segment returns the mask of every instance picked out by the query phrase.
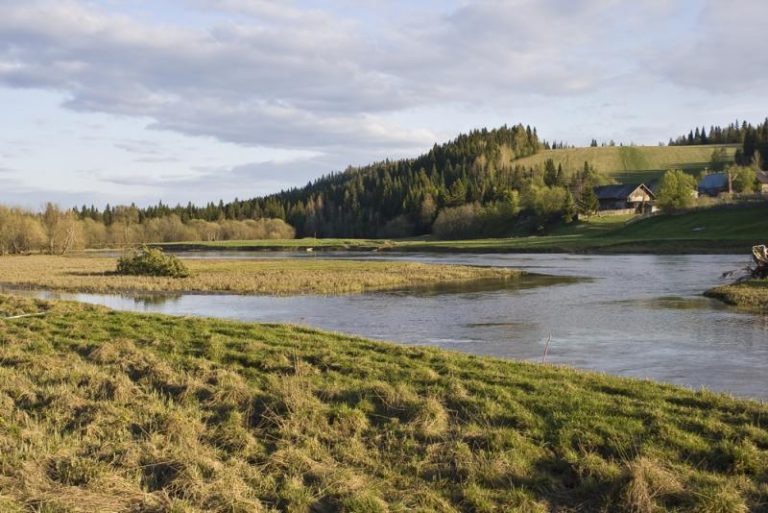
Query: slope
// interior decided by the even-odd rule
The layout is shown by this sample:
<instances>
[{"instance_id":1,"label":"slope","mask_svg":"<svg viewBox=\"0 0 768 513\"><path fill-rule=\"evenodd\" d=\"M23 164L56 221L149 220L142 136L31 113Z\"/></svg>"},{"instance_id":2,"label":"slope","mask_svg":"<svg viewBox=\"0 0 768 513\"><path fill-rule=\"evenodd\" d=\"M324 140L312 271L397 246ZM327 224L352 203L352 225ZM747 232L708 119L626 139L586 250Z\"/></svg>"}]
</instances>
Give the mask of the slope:
<instances>
[{"instance_id":1,"label":"slope","mask_svg":"<svg viewBox=\"0 0 768 513\"><path fill-rule=\"evenodd\" d=\"M697 173L709 165L713 150L722 145L702 145L700 146L618 146L569 148L541 151L533 155L517 160L517 164L528 167L544 164L548 159L552 159L556 165L562 165L563 169L570 171L582 168L585 161L589 162L601 173L611 176L620 182L628 183L649 181L660 176L666 169L677 168L693 173ZM738 145L723 145L727 151L728 158L732 160Z\"/></svg>"}]
</instances>

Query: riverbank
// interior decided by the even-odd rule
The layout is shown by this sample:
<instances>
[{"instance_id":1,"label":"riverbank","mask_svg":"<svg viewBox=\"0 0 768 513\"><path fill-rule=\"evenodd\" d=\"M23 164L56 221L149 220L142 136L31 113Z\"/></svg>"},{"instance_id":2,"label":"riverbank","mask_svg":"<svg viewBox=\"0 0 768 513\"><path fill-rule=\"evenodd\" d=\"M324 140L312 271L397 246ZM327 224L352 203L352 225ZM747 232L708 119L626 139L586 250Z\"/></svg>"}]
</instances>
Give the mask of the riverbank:
<instances>
[{"instance_id":1,"label":"riverbank","mask_svg":"<svg viewBox=\"0 0 768 513\"><path fill-rule=\"evenodd\" d=\"M749 254L751 247L765 238L768 233L768 204L754 204L698 209L676 215L659 215L644 219L622 216L597 217L557 227L548 235L452 241L440 241L423 239L413 240L339 239L311 239L205 242L193 243L166 243L157 245L168 251L200 251L223 250L252 251L389 251L434 252L511 253L553 253L624 254L635 253L658 254Z\"/></svg>"},{"instance_id":2,"label":"riverbank","mask_svg":"<svg viewBox=\"0 0 768 513\"><path fill-rule=\"evenodd\" d=\"M188 278L125 276L113 274L117 259L101 257L73 257L33 255L0 257L0 284L12 287L82 292L230 293L237 294L338 294L483 281L502 283L520 278L524 273L512 269L400 262L309 259L229 260L185 260L191 274Z\"/></svg>"},{"instance_id":3,"label":"riverbank","mask_svg":"<svg viewBox=\"0 0 768 513\"><path fill-rule=\"evenodd\" d=\"M768 471L768 405L712 393L552 366L470 356L431 348L394 345L290 326L123 313L72 303L35 301L0 295L0 317L44 311L44 316L0 321L0 402L4 412L0 437L0 508L4 511L46 510L89 511L361 511L510 511L597 510L758 511L768 500L764 477Z\"/></svg>"},{"instance_id":4,"label":"riverbank","mask_svg":"<svg viewBox=\"0 0 768 513\"><path fill-rule=\"evenodd\" d=\"M716 287L705 291L705 296L711 297L732 305L747 309L768 312L768 280L751 280L745 282Z\"/></svg>"}]
</instances>

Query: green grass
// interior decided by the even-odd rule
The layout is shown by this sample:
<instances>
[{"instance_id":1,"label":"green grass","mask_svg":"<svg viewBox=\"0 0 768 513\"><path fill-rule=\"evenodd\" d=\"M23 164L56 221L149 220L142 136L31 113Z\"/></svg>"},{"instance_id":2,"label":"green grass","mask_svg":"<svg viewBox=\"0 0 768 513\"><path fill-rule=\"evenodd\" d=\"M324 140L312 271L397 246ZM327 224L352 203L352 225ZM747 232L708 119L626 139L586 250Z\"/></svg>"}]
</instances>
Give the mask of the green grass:
<instances>
[{"instance_id":1,"label":"green grass","mask_svg":"<svg viewBox=\"0 0 768 513\"><path fill-rule=\"evenodd\" d=\"M472 356L430 348L394 345L296 327L113 312L99 307L0 296L0 316L43 311L48 315L0 321L0 510L6 512L386 512L619 511L740 512L768 510L768 405L707 392L556 367Z\"/></svg>"},{"instance_id":2,"label":"green grass","mask_svg":"<svg viewBox=\"0 0 768 513\"><path fill-rule=\"evenodd\" d=\"M455 241L401 242L394 247L401 250L436 251L511 252L593 252L608 253L612 252L675 253L743 253L747 256L753 244L765 242L768 235L768 204L742 208L703 208L676 215L658 215L650 218L634 220L626 216L607 216L561 226L548 235L540 236Z\"/></svg>"},{"instance_id":3,"label":"green grass","mask_svg":"<svg viewBox=\"0 0 768 513\"><path fill-rule=\"evenodd\" d=\"M518 165L528 166L543 165L547 159L552 159L556 165L560 164L567 171L581 169L585 161L590 162L598 171L623 183L631 183L646 182L659 177L668 169L677 168L696 174L709 165L713 149L721 147L717 145L706 145L702 146L639 146L589 147L546 150L514 162ZM727 144L728 157L732 159L737 146Z\"/></svg>"},{"instance_id":4,"label":"green grass","mask_svg":"<svg viewBox=\"0 0 768 513\"><path fill-rule=\"evenodd\" d=\"M473 266L430 264L407 262L365 261L307 258L295 259L233 260L196 259L183 260L190 274L184 278L114 274L118 260L113 258L30 255L0 257L0 284L16 287L89 292L176 292L255 294L342 294L413 287L439 286L472 282L503 285L508 281L520 278L522 273L516 270Z\"/></svg>"},{"instance_id":5,"label":"green grass","mask_svg":"<svg viewBox=\"0 0 768 513\"><path fill-rule=\"evenodd\" d=\"M747 309L765 312L768 312L768 280L751 280L745 282L717 287L710 289L705 292L706 296L718 299L732 305Z\"/></svg>"}]
</instances>

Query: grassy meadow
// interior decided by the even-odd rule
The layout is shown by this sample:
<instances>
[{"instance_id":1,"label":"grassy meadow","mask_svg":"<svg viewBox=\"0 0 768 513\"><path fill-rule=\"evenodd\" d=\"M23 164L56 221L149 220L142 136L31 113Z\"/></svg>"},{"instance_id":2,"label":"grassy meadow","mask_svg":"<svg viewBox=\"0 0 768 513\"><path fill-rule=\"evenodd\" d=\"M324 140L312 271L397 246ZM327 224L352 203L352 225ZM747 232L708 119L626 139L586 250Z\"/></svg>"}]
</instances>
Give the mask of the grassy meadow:
<instances>
[{"instance_id":1,"label":"grassy meadow","mask_svg":"<svg viewBox=\"0 0 768 513\"><path fill-rule=\"evenodd\" d=\"M123 313L67 302L45 302L0 295L0 317L46 311L46 316L0 320L0 510L7 512L371 512L630 511L731 512L768 511L768 405L707 392L544 365L472 356L431 348L394 345L289 326Z\"/></svg>"},{"instance_id":2,"label":"grassy meadow","mask_svg":"<svg viewBox=\"0 0 768 513\"><path fill-rule=\"evenodd\" d=\"M297 259L229 260L189 259L185 261L190 271L190 277L180 278L115 275L116 259L100 257L73 257L38 255L0 257L0 284L15 287L87 292L179 292L255 294L338 294L477 281L505 281L519 278L523 274L516 270L467 266L375 261L330 260L309 258Z\"/></svg>"},{"instance_id":3,"label":"grassy meadow","mask_svg":"<svg viewBox=\"0 0 768 513\"><path fill-rule=\"evenodd\" d=\"M768 312L768 280L751 280L749 281L716 287L705 292L706 296L718 299L732 305L747 309Z\"/></svg>"},{"instance_id":4,"label":"grassy meadow","mask_svg":"<svg viewBox=\"0 0 768 513\"><path fill-rule=\"evenodd\" d=\"M547 159L552 159L556 165L560 164L566 170L574 170L582 168L585 161L590 162L598 171L623 183L635 183L646 182L660 177L668 169L677 168L696 174L709 166L713 150L722 147L719 145L702 145L698 146L625 146L568 148L542 151L531 156L515 161L515 163L525 166L543 165ZM737 146L733 145L725 145L728 157L732 159Z\"/></svg>"}]
</instances>

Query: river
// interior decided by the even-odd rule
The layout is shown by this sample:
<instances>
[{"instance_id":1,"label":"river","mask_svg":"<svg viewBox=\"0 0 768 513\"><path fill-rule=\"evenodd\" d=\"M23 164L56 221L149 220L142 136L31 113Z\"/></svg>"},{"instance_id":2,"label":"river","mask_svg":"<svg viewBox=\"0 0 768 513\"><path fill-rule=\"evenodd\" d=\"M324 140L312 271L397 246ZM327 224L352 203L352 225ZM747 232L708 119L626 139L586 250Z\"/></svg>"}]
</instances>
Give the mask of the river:
<instances>
[{"instance_id":1,"label":"river","mask_svg":"<svg viewBox=\"0 0 768 513\"><path fill-rule=\"evenodd\" d=\"M509 254L499 255L455 254L393 254L327 253L303 258L379 258L510 267L558 276L585 277L589 280L538 287L531 283L499 290L475 287L371 293L341 296L285 296L185 295L168 298L86 294L48 294L43 295L105 305L115 309L181 315L196 315L265 322L288 322L373 338L413 344L422 344L482 355L542 361L547 340L551 338L545 361L624 376L646 378L698 388L702 387L763 400L768 399L768 316L742 312L701 296L702 291L721 282L720 273L743 266L746 258L730 255L616 255ZM196 257L237 258L270 258L286 254L252 254L217 252Z\"/></svg>"}]
</instances>

